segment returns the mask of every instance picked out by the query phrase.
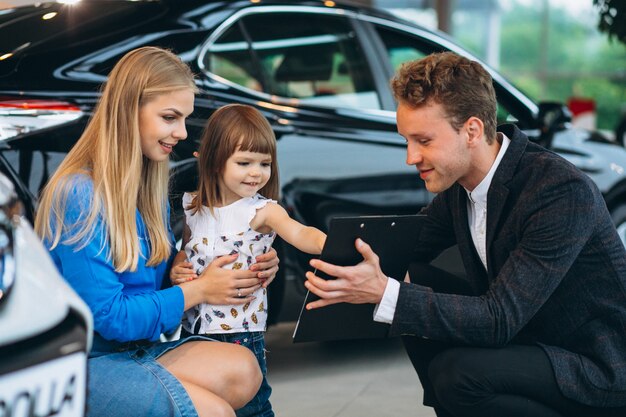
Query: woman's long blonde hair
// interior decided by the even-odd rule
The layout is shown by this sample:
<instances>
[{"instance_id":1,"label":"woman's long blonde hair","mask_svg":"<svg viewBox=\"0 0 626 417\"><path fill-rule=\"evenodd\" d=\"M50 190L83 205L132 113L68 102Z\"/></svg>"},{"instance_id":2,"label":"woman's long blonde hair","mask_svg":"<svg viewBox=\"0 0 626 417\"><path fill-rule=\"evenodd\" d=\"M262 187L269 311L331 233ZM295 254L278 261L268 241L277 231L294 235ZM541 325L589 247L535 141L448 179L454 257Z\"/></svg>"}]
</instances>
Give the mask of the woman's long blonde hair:
<instances>
[{"instance_id":1,"label":"woman's long blonde hair","mask_svg":"<svg viewBox=\"0 0 626 417\"><path fill-rule=\"evenodd\" d=\"M140 107L159 95L186 89L197 92L192 71L174 53L155 47L144 47L129 52L115 65L103 87L101 98L83 134L68 154L43 190L35 222L35 228L38 234L49 242L51 250L60 243L77 244L79 248L85 247L94 234L99 217L104 220L103 230L110 247L108 254L118 272L137 269L139 256L149 255L141 254L136 223L136 210L139 209L145 223L150 244L150 252L147 265L151 267L169 258L172 249L166 225L168 221L167 204L169 161L153 162L142 155L138 117ZM82 174L87 175L93 182L93 198L90 209L73 226L64 222L67 200L76 176ZM63 231L67 231L68 238L61 242Z\"/></svg>"}]
</instances>

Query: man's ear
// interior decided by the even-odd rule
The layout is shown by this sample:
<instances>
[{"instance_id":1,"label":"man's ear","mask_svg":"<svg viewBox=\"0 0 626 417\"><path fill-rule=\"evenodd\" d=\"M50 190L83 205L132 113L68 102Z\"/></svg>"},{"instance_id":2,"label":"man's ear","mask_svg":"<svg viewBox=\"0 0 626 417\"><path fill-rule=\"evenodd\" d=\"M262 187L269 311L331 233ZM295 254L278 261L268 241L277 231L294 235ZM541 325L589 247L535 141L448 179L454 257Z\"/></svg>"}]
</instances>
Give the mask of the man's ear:
<instances>
[{"instance_id":1,"label":"man's ear","mask_svg":"<svg viewBox=\"0 0 626 417\"><path fill-rule=\"evenodd\" d=\"M472 146L476 146L483 140L484 132L484 125L481 119L474 116L472 116L465 122L464 127L468 135L468 145Z\"/></svg>"}]
</instances>

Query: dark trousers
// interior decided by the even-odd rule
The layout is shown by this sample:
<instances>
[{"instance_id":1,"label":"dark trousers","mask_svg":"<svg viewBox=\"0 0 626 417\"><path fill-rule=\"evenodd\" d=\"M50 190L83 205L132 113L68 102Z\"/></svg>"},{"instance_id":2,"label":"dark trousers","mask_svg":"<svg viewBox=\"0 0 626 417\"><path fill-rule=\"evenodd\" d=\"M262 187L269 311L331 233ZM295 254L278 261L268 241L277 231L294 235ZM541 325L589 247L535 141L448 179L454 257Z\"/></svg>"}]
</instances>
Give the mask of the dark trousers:
<instances>
[{"instance_id":1,"label":"dark trousers","mask_svg":"<svg viewBox=\"0 0 626 417\"><path fill-rule=\"evenodd\" d=\"M483 348L451 345L418 337L403 336L404 345L424 389L424 404L434 408L438 417L619 417L626 417L626 407L612 408L597 408L584 405L563 396L556 381L550 361L541 347L532 345L511 345L501 348ZM438 292L470 295L472 291L463 280L430 266L413 265L410 272L412 281L432 288Z\"/></svg>"}]
</instances>

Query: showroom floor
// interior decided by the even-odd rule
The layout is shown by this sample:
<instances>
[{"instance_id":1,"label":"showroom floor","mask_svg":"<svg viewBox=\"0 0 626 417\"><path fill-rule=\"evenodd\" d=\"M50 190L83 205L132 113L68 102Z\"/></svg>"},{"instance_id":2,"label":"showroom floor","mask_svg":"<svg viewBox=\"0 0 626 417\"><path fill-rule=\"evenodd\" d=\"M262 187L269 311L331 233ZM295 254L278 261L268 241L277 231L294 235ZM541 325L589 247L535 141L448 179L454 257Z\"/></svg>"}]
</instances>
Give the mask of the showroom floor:
<instances>
[{"instance_id":1,"label":"showroom floor","mask_svg":"<svg viewBox=\"0 0 626 417\"><path fill-rule=\"evenodd\" d=\"M422 391L417 376L398 339L370 340L292 344L292 338L295 322L285 322L269 328L266 337L268 353L268 380L273 389L271 400L277 417L392 417L400 416L435 417L433 410L421 404Z\"/></svg>"}]
</instances>

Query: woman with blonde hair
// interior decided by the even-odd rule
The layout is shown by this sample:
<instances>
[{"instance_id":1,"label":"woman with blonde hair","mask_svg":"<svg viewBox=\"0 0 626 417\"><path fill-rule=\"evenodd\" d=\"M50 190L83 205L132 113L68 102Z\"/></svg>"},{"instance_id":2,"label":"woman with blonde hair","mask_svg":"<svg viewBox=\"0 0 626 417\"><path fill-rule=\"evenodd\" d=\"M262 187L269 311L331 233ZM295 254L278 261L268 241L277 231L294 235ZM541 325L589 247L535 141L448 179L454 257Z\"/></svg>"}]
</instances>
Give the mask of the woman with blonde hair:
<instances>
[{"instance_id":1,"label":"woman with blonde hair","mask_svg":"<svg viewBox=\"0 0 626 417\"><path fill-rule=\"evenodd\" d=\"M186 138L185 118L192 113L196 88L190 68L171 52L156 47L145 47L128 52L114 67L103 89L101 98L83 134L44 189L35 224L62 275L90 307L94 318L94 341L89 360L88 416L108 415L231 416L255 395L261 382L261 374L254 356L245 348L201 336L159 344L160 335L176 329L185 310L202 303L249 303L251 294L276 273L278 260L274 251L258 257L255 270L237 271L222 269L235 258L228 255L211 263L199 278L178 286L162 289L169 265L175 254L173 236L169 227L168 182L169 156L178 142Z\"/></svg>"}]
</instances>

